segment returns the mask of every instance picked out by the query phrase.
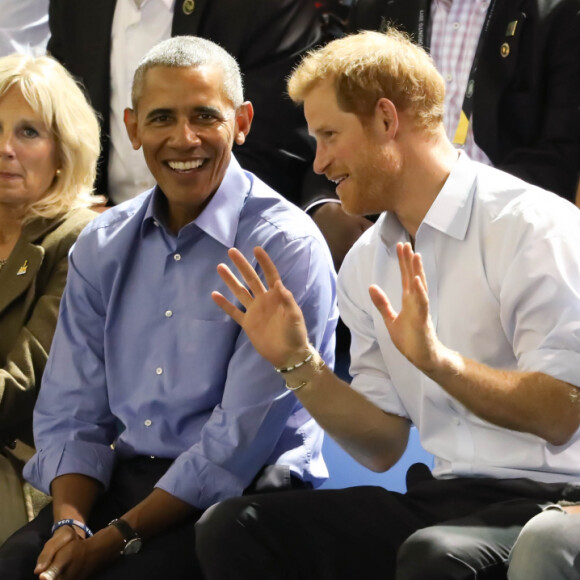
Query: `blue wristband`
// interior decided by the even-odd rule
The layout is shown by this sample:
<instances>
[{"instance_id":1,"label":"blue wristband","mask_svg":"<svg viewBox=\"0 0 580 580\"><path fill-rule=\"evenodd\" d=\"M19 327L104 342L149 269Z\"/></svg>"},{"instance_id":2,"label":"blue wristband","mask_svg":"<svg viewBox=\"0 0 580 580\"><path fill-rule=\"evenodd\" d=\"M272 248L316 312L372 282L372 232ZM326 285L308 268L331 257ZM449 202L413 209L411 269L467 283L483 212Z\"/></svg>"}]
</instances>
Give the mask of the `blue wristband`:
<instances>
[{"instance_id":1,"label":"blue wristband","mask_svg":"<svg viewBox=\"0 0 580 580\"><path fill-rule=\"evenodd\" d=\"M85 534L86 539L94 535L88 526L81 522L73 519L64 519L55 523L52 527L51 532L51 536L58 528L65 526L75 526L81 529Z\"/></svg>"}]
</instances>

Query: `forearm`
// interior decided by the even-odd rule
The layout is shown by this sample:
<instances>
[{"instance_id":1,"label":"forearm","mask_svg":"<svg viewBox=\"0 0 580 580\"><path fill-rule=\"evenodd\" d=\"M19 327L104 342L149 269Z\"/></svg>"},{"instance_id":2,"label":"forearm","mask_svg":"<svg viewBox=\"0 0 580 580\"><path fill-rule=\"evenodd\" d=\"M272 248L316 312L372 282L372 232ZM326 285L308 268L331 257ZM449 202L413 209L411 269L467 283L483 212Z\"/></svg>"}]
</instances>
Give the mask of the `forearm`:
<instances>
[{"instance_id":1,"label":"forearm","mask_svg":"<svg viewBox=\"0 0 580 580\"><path fill-rule=\"evenodd\" d=\"M553 445L561 445L567 442L578 428L580 419L580 404L576 399L578 391L576 387L543 373L498 370L469 359L441 345L439 359L429 368L422 369L424 373L436 382L446 391L477 416L498 426L518 431L528 432L543 438Z\"/></svg>"},{"instance_id":2,"label":"forearm","mask_svg":"<svg viewBox=\"0 0 580 580\"><path fill-rule=\"evenodd\" d=\"M50 577L40 574L50 568L57 572L66 570L67 578L83 578L90 577L97 571L110 565L121 557L125 541L120 531L114 526L106 526L87 539L79 540L79 536L85 536L75 527L64 526L56 531L53 537L45 546L39 558L35 571L44 580ZM147 498L125 514L118 514L125 520L144 538L157 534L191 514L194 508L161 490L155 489ZM70 518L84 521L88 515L98 492L98 483L90 478L78 475L67 475L54 480L55 504L55 520Z\"/></svg>"},{"instance_id":3,"label":"forearm","mask_svg":"<svg viewBox=\"0 0 580 580\"><path fill-rule=\"evenodd\" d=\"M65 519L74 519L84 523L88 520L93 506L101 489L101 484L96 480L81 474L72 473L56 477L51 484L51 494L53 498L53 513L55 522Z\"/></svg>"},{"instance_id":4,"label":"forearm","mask_svg":"<svg viewBox=\"0 0 580 580\"><path fill-rule=\"evenodd\" d=\"M138 532L141 537L146 538L155 535L176 524L181 522L196 511L196 508L161 489L155 488L151 494L125 514L119 516L125 520Z\"/></svg>"},{"instance_id":5,"label":"forearm","mask_svg":"<svg viewBox=\"0 0 580 580\"><path fill-rule=\"evenodd\" d=\"M155 488L148 497L124 514L117 516L124 520L144 539L151 537L182 521L194 512L195 508L162 490ZM91 539L87 540L89 553L104 564L110 564L120 556L124 545L124 540L119 530L113 526L108 526L98 531Z\"/></svg>"},{"instance_id":6,"label":"forearm","mask_svg":"<svg viewBox=\"0 0 580 580\"><path fill-rule=\"evenodd\" d=\"M386 471L396 463L402 455L407 445L410 424L407 419L384 412L334 374L326 367L320 368L315 364L308 364L289 373L284 377L291 388L306 383L294 392L297 397L324 430L361 464L374 471L381 472ZM288 364L294 364L305 353L298 353Z\"/></svg>"}]
</instances>

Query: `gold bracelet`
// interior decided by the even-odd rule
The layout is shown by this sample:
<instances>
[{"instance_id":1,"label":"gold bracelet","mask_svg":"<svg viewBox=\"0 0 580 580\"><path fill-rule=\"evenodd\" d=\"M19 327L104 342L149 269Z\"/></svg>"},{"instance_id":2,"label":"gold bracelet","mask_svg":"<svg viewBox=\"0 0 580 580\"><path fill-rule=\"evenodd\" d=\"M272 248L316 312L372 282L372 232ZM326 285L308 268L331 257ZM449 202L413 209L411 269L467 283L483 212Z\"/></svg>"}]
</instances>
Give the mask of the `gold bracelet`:
<instances>
[{"instance_id":1,"label":"gold bracelet","mask_svg":"<svg viewBox=\"0 0 580 580\"><path fill-rule=\"evenodd\" d=\"M296 391L300 389L309 383L311 381L303 381L296 386L295 387L289 386L287 382L285 382L285 388L291 391ZM320 358L320 362L316 370L319 372L326 366L324 361Z\"/></svg>"},{"instance_id":2,"label":"gold bracelet","mask_svg":"<svg viewBox=\"0 0 580 580\"><path fill-rule=\"evenodd\" d=\"M305 386L308 382L309 381L304 381L294 387L289 386L288 383L285 383L286 390L287 389L291 391L296 391L300 389Z\"/></svg>"},{"instance_id":3,"label":"gold bracelet","mask_svg":"<svg viewBox=\"0 0 580 580\"><path fill-rule=\"evenodd\" d=\"M314 356L315 352L316 352L313 346L309 344L308 346L309 352L308 356L302 361L290 366L286 367L274 367L277 373L282 373L280 374L288 373L299 368L304 365L311 361Z\"/></svg>"}]
</instances>

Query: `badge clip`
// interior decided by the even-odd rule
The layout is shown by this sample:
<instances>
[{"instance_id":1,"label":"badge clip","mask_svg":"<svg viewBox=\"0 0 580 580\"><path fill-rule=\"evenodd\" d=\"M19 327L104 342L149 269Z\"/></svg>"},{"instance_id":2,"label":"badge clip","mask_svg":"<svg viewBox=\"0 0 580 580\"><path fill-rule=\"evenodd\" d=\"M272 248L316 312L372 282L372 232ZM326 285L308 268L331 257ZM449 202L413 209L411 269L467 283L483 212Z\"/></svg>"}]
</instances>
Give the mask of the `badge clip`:
<instances>
[{"instance_id":1,"label":"badge clip","mask_svg":"<svg viewBox=\"0 0 580 580\"><path fill-rule=\"evenodd\" d=\"M507 37L511 37L515 36L516 29L518 24L518 20L513 20L515 21L512 21L508 24L505 36Z\"/></svg>"},{"instance_id":2,"label":"badge clip","mask_svg":"<svg viewBox=\"0 0 580 580\"><path fill-rule=\"evenodd\" d=\"M22 264L17 272L17 276L25 275L27 273L28 265L28 260L25 260L23 264Z\"/></svg>"}]
</instances>

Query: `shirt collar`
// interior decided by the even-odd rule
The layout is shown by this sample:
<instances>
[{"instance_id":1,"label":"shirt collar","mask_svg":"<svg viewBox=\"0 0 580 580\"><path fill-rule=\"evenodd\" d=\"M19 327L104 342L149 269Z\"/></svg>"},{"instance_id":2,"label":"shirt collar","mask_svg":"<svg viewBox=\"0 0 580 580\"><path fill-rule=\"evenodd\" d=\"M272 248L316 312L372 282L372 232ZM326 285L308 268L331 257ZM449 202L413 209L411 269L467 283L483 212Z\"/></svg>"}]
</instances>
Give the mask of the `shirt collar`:
<instances>
[{"instance_id":1,"label":"shirt collar","mask_svg":"<svg viewBox=\"0 0 580 580\"><path fill-rule=\"evenodd\" d=\"M243 206L251 188L251 181L232 154L228 168L220 186L208 204L199 216L192 222L181 229L196 227L229 249L234 245L241 213ZM144 236L156 224L163 224L164 220L161 208L161 201L162 190L157 186L149 200L143 221L142 231Z\"/></svg>"},{"instance_id":2,"label":"shirt collar","mask_svg":"<svg viewBox=\"0 0 580 580\"><path fill-rule=\"evenodd\" d=\"M175 0L160 0L165 7L166 7L168 11L172 11L175 3ZM131 0L134 5L138 8L140 8L139 3L134 0ZM141 5L145 2L145 0L142 0Z\"/></svg>"},{"instance_id":3,"label":"shirt collar","mask_svg":"<svg viewBox=\"0 0 580 580\"><path fill-rule=\"evenodd\" d=\"M470 220L476 183L476 170L474 164L464 152L460 152L459 157L443 187L428 211L419 228L418 232L425 225L429 226L459 240L464 240Z\"/></svg>"},{"instance_id":4,"label":"shirt collar","mask_svg":"<svg viewBox=\"0 0 580 580\"><path fill-rule=\"evenodd\" d=\"M459 240L464 240L470 220L476 184L476 172L474 164L464 152L460 152L458 159L444 185L424 218L417 231L418 236L422 228L428 226ZM380 231L381 239L389 251L402 239L409 240L409 236L394 213L388 212L380 222Z\"/></svg>"}]
</instances>

